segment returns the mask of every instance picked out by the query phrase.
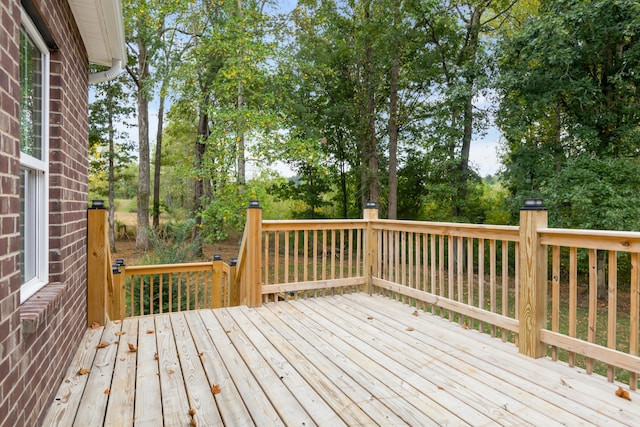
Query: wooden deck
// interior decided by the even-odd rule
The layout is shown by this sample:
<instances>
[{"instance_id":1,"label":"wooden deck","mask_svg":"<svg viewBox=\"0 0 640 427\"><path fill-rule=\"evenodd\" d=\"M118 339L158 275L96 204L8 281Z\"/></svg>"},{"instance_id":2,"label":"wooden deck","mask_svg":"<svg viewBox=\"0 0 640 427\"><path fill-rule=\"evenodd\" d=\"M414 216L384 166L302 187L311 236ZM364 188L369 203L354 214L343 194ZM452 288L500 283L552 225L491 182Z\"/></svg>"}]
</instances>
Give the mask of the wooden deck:
<instances>
[{"instance_id":1,"label":"wooden deck","mask_svg":"<svg viewBox=\"0 0 640 427\"><path fill-rule=\"evenodd\" d=\"M267 304L254 310L244 307L195 311L135 318L88 331L48 413L44 426L154 426L225 425L229 426L394 425L638 425L640 421L640 393L631 392L631 402L615 396L617 386L601 378L547 359L534 360L520 355L514 345L462 328L456 324L383 297L355 294ZM91 371L80 376L80 369Z\"/></svg>"}]
</instances>

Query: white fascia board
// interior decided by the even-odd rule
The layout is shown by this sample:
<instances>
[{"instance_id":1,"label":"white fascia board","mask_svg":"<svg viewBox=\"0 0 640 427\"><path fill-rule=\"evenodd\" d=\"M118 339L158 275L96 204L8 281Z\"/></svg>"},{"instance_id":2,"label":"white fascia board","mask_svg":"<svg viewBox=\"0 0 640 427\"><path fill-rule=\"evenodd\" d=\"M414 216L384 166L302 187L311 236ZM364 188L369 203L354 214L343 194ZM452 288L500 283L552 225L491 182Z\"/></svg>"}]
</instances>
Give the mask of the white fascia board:
<instances>
[{"instance_id":1,"label":"white fascia board","mask_svg":"<svg viewBox=\"0 0 640 427\"><path fill-rule=\"evenodd\" d=\"M101 65L111 66L115 60L120 60L125 64L127 59L127 52L125 42L124 22L120 0L68 0L70 6L88 54L89 62Z\"/></svg>"}]
</instances>

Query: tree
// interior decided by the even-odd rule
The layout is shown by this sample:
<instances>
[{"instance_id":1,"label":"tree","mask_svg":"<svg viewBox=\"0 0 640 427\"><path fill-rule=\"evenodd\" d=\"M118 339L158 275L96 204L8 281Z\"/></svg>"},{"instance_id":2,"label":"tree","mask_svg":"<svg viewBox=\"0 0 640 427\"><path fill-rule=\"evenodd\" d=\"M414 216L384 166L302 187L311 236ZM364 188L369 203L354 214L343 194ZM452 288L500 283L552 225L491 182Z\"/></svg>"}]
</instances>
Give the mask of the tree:
<instances>
[{"instance_id":1,"label":"tree","mask_svg":"<svg viewBox=\"0 0 640 427\"><path fill-rule=\"evenodd\" d=\"M109 239L111 250L115 252L115 218L114 214L115 202L115 187L117 176L124 165L128 163L131 159L132 144L126 139L129 135L117 129L117 124L125 122L133 112L133 108L129 105L130 97L124 86L122 77L116 80L108 81L94 86L94 94L95 100L89 105L89 151L92 157L90 164L91 176L106 170L108 187L107 191L108 205Z\"/></svg>"},{"instance_id":2,"label":"tree","mask_svg":"<svg viewBox=\"0 0 640 427\"><path fill-rule=\"evenodd\" d=\"M138 248L146 249L149 243L147 232L149 225L150 168L149 127L149 102L152 97L153 84L151 76L151 63L159 42L158 35L164 19L158 19L155 2L132 0L123 5L124 12L127 44L131 63L127 65L126 69L131 79L136 94L138 125L138 153L139 161L137 201L137 229L136 244Z\"/></svg>"},{"instance_id":3,"label":"tree","mask_svg":"<svg viewBox=\"0 0 640 427\"><path fill-rule=\"evenodd\" d=\"M522 31L516 32L501 43L501 81L500 90L503 100L500 107L499 122L507 141L504 161L509 187L516 199L535 194L546 198L556 211L552 218L559 225L595 228L638 229L637 218L640 212L634 199L637 185L635 174L639 151L640 95L637 90L640 83L640 21L636 2L631 0L604 1L596 0L590 2L549 0L541 2L540 13L525 22ZM606 293L604 274L599 274L598 294L601 298ZM598 253L598 269L604 271L605 251ZM547 161L528 161L535 158Z\"/></svg>"},{"instance_id":4,"label":"tree","mask_svg":"<svg viewBox=\"0 0 640 427\"><path fill-rule=\"evenodd\" d=\"M449 153L448 174L450 185L456 189L456 195L452 202L452 217L458 219L469 219L466 210L468 192L475 184L469 161L470 149L474 134L484 131L487 124L488 113L477 106L477 97L489 89L491 64L490 48L497 28L501 28L510 17L510 12L518 0L454 0L437 2L417 0L411 3L419 26L423 29L425 41L433 46L439 71L432 84L431 109L429 132L435 136L435 144L442 145Z\"/></svg>"}]
</instances>

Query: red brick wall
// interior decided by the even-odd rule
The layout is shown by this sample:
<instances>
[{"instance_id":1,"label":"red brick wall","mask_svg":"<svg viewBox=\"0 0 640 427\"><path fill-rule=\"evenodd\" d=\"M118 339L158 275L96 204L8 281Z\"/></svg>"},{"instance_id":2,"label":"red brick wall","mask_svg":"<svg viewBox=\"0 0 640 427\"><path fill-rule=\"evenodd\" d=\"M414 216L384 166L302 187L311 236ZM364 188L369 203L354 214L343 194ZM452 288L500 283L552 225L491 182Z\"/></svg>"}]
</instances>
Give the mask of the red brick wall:
<instances>
[{"instance_id":1,"label":"red brick wall","mask_svg":"<svg viewBox=\"0 0 640 427\"><path fill-rule=\"evenodd\" d=\"M60 50L51 53L50 106L50 168L49 193L50 201L49 284L27 302L20 304L20 282L18 262L19 238L18 229L19 207L19 105L18 58L20 15L20 0L3 0L0 7L0 284L0 426L38 426L49 406L86 326L86 219L87 197L87 57L67 2L56 0L35 0Z\"/></svg>"}]
</instances>

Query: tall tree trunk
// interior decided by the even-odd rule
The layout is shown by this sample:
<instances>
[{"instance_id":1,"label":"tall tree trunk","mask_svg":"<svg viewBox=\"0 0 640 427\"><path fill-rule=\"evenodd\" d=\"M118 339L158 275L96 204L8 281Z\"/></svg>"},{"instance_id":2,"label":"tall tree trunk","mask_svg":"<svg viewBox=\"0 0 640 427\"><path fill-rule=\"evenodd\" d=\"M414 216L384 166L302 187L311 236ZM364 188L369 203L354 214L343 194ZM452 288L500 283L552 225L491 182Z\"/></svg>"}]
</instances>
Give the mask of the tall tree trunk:
<instances>
[{"instance_id":1,"label":"tall tree trunk","mask_svg":"<svg viewBox=\"0 0 640 427\"><path fill-rule=\"evenodd\" d=\"M246 170L245 147L245 134L243 129L243 125L239 122L237 153L238 187L241 192L246 184ZM237 108L241 111L244 107L245 102L244 97L244 87L242 83L238 83L238 91Z\"/></svg>"},{"instance_id":2,"label":"tall tree trunk","mask_svg":"<svg viewBox=\"0 0 640 427\"><path fill-rule=\"evenodd\" d=\"M147 250L150 242L147 233L149 225L150 170L149 137L148 103L149 104L147 92L145 86L150 75L149 66L147 60L147 48L142 40L138 40L138 74L139 78L137 90L138 123L139 153L139 176L137 200L137 227L136 248Z\"/></svg>"},{"instance_id":3,"label":"tall tree trunk","mask_svg":"<svg viewBox=\"0 0 640 427\"><path fill-rule=\"evenodd\" d=\"M348 206L347 183L347 179L345 167L346 162L343 143L343 139L340 135L338 138L339 153L340 183L342 204L342 208L343 218L348 218Z\"/></svg>"},{"instance_id":4,"label":"tall tree trunk","mask_svg":"<svg viewBox=\"0 0 640 427\"><path fill-rule=\"evenodd\" d=\"M201 169L203 165L203 160L206 149L206 142L209 137L209 121L206 109L209 103L209 99L207 97L200 108L197 135L195 145L196 163L195 167L198 172L194 185L194 212L196 224L193 231L192 239L197 245L195 248L196 255L201 256L202 252L201 242L199 238L199 234L202 223L202 201L204 194L204 182Z\"/></svg>"},{"instance_id":5,"label":"tall tree trunk","mask_svg":"<svg viewBox=\"0 0 640 427\"><path fill-rule=\"evenodd\" d=\"M365 46L364 81L366 101L366 114L367 126L365 136L363 158L365 171L364 173L365 181L362 189L366 192L366 198L365 202L369 201L378 203L379 199L379 187L377 145L375 125L375 92L373 70L373 49L370 35L367 33L371 30L365 24L365 31L367 31L364 41ZM371 16L371 1L365 3L365 20L368 22Z\"/></svg>"},{"instance_id":6,"label":"tall tree trunk","mask_svg":"<svg viewBox=\"0 0 640 427\"><path fill-rule=\"evenodd\" d=\"M112 102L109 102L108 121L108 136L109 140L108 159L108 219L109 229L108 233L110 248L112 252L116 252L115 241L115 190L114 186L115 182L115 176L114 159L115 153L114 142L115 136L113 118Z\"/></svg>"},{"instance_id":7,"label":"tall tree trunk","mask_svg":"<svg viewBox=\"0 0 640 427\"><path fill-rule=\"evenodd\" d=\"M237 158L238 189L243 192L246 182L246 170L245 147L245 134L244 129L245 127L242 123L244 116L241 116L240 121L238 124L238 135ZM243 110L245 105L244 88L242 79L238 84L237 107L239 111ZM244 15L243 6L243 0L237 0L237 4L238 12L241 17ZM241 56L245 53L241 51Z\"/></svg>"},{"instance_id":8,"label":"tall tree trunk","mask_svg":"<svg viewBox=\"0 0 640 427\"><path fill-rule=\"evenodd\" d=\"M470 149L473 133L473 100L476 75L476 64L477 52L479 44L480 20L482 14L482 10L478 8L472 11L467 33L469 41L462 56L466 72L465 80L466 90L463 103L463 134L460 154L457 198L455 215L459 217L464 215L466 210L466 202L468 190Z\"/></svg>"},{"instance_id":9,"label":"tall tree trunk","mask_svg":"<svg viewBox=\"0 0 640 427\"><path fill-rule=\"evenodd\" d=\"M389 175L388 202L387 217L390 219L397 219L397 189L398 185L397 168L398 119L398 98L399 86L400 64L400 47L396 37L396 31L392 31L392 41L393 61L391 69L390 85L388 129L389 141ZM396 29L399 23L400 1L396 0L392 4L393 18L393 28Z\"/></svg>"},{"instance_id":10,"label":"tall tree trunk","mask_svg":"<svg viewBox=\"0 0 640 427\"><path fill-rule=\"evenodd\" d=\"M397 190L398 186L397 167L397 153L398 131L397 115L398 113L398 95L400 60L397 47L396 47L391 71L390 88L390 99L388 124L389 146L389 181L388 210L387 215L388 219L397 219Z\"/></svg>"},{"instance_id":11,"label":"tall tree trunk","mask_svg":"<svg viewBox=\"0 0 640 427\"><path fill-rule=\"evenodd\" d=\"M165 100L164 91L161 90L160 94L158 113L158 123L156 141L156 148L154 164L154 182L153 205L152 213L153 219L153 225L154 229L159 230L160 226L159 222L160 210L160 184L162 152L163 123Z\"/></svg>"}]
</instances>

